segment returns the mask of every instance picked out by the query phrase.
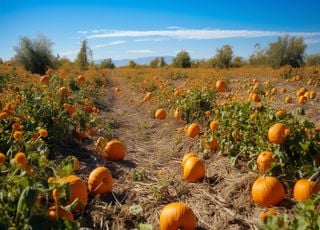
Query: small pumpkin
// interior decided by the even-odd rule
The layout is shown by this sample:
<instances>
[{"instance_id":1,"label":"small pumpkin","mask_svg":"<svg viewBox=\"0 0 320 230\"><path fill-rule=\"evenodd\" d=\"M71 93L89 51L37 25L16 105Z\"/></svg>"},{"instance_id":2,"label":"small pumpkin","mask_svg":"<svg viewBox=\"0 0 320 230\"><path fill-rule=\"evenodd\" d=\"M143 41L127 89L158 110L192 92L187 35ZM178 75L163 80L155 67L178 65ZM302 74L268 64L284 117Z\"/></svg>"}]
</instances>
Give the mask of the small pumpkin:
<instances>
[{"instance_id":1,"label":"small pumpkin","mask_svg":"<svg viewBox=\"0 0 320 230\"><path fill-rule=\"evenodd\" d=\"M40 77L40 82L44 84L48 84L49 82L49 77L47 75L43 75L45 76Z\"/></svg>"},{"instance_id":2,"label":"small pumpkin","mask_svg":"<svg viewBox=\"0 0 320 230\"><path fill-rule=\"evenodd\" d=\"M285 196L285 190L283 186L279 181L279 180L274 177L268 176L261 176L263 177L258 177L258 178L254 183L252 187L252 197L254 202L259 205L264 206L272 206L276 205L280 203L284 200Z\"/></svg>"},{"instance_id":3,"label":"small pumpkin","mask_svg":"<svg viewBox=\"0 0 320 230\"><path fill-rule=\"evenodd\" d=\"M183 166L183 171L184 177L187 181L191 182L195 182L201 179L205 176L205 166L203 161L197 157L190 157L190 158L186 160Z\"/></svg>"},{"instance_id":4,"label":"small pumpkin","mask_svg":"<svg viewBox=\"0 0 320 230\"><path fill-rule=\"evenodd\" d=\"M306 96L302 95L303 96L299 96L298 99L298 104L302 105L306 104L306 103L308 99Z\"/></svg>"},{"instance_id":5,"label":"small pumpkin","mask_svg":"<svg viewBox=\"0 0 320 230\"><path fill-rule=\"evenodd\" d=\"M86 206L88 199L87 189L86 185L82 180L80 177L73 175L69 175L71 176L63 177L57 180L58 183L63 184L68 184L70 187L70 194L69 201L66 202L67 205L71 204L72 202L78 198L80 202L76 208L77 210L81 210L82 209ZM59 199L58 190L54 188L53 193L53 197L56 203L58 204L58 197Z\"/></svg>"},{"instance_id":6,"label":"small pumpkin","mask_svg":"<svg viewBox=\"0 0 320 230\"><path fill-rule=\"evenodd\" d=\"M165 110L166 109L161 109L163 108L159 109L155 112L155 118L159 120L167 119L166 118L167 114Z\"/></svg>"},{"instance_id":7,"label":"small pumpkin","mask_svg":"<svg viewBox=\"0 0 320 230\"><path fill-rule=\"evenodd\" d=\"M191 123L193 124L189 125L186 131L187 136L191 138L193 138L197 136L198 134L199 136L200 130L200 126L196 123Z\"/></svg>"},{"instance_id":8,"label":"small pumpkin","mask_svg":"<svg viewBox=\"0 0 320 230\"><path fill-rule=\"evenodd\" d=\"M0 165L1 165L5 162L6 158L6 155L0 152Z\"/></svg>"},{"instance_id":9,"label":"small pumpkin","mask_svg":"<svg viewBox=\"0 0 320 230\"><path fill-rule=\"evenodd\" d=\"M179 202L175 202L167 205L161 210L160 217L160 230L175 230L180 228L186 230L192 230L196 228L196 218L191 208L187 206L188 205Z\"/></svg>"},{"instance_id":10,"label":"small pumpkin","mask_svg":"<svg viewBox=\"0 0 320 230\"><path fill-rule=\"evenodd\" d=\"M210 123L210 129L214 131L215 130L218 128L219 124L220 123L216 120L212 120Z\"/></svg>"},{"instance_id":11,"label":"small pumpkin","mask_svg":"<svg viewBox=\"0 0 320 230\"><path fill-rule=\"evenodd\" d=\"M48 214L51 221L55 220L58 217L62 218L66 218L67 220L72 221L74 220L73 215L72 213L67 211L63 209L59 206L53 206L49 208L49 212Z\"/></svg>"},{"instance_id":12,"label":"small pumpkin","mask_svg":"<svg viewBox=\"0 0 320 230\"><path fill-rule=\"evenodd\" d=\"M273 161L273 153L269 151L264 151L260 153L257 159L257 165L260 172L264 172L269 169Z\"/></svg>"},{"instance_id":13,"label":"small pumpkin","mask_svg":"<svg viewBox=\"0 0 320 230\"><path fill-rule=\"evenodd\" d=\"M112 191L113 182L112 180L112 176L109 170L105 167L98 167L92 171L89 176L88 181L88 188L90 192L94 195L100 194L101 195L108 193Z\"/></svg>"},{"instance_id":14,"label":"small pumpkin","mask_svg":"<svg viewBox=\"0 0 320 230\"><path fill-rule=\"evenodd\" d=\"M297 201L304 201L308 199L309 199L310 196L320 191L320 184L318 184L308 179L300 179L295 183L294 187L293 192L294 199Z\"/></svg>"},{"instance_id":15,"label":"small pumpkin","mask_svg":"<svg viewBox=\"0 0 320 230\"><path fill-rule=\"evenodd\" d=\"M123 143L118 140L112 140L107 143L102 152L102 157L106 158L108 160L112 161L116 161L123 160L126 154L126 149Z\"/></svg>"},{"instance_id":16,"label":"small pumpkin","mask_svg":"<svg viewBox=\"0 0 320 230\"><path fill-rule=\"evenodd\" d=\"M19 152L15 155L14 160L14 161L19 167L24 168L28 165L28 159L24 153L23 152Z\"/></svg>"},{"instance_id":17,"label":"small pumpkin","mask_svg":"<svg viewBox=\"0 0 320 230\"><path fill-rule=\"evenodd\" d=\"M283 144L286 138L285 131L286 128L284 124L280 123L277 123L273 125L269 128L268 134L268 138L271 143L282 144Z\"/></svg>"},{"instance_id":18,"label":"small pumpkin","mask_svg":"<svg viewBox=\"0 0 320 230\"><path fill-rule=\"evenodd\" d=\"M288 104L292 103L292 97L290 96L286 96L284 100L286 104Z\"/></svg>"},{"instance_id":19,"label":"small pumpkin","mask_svg":"<svg viewBox=\"0 0 320 230\"><path fill-rule=\"evenodd\" d=\"M277 213L275 209L274 208L270 208L264 212L260 213L259 217L262 221L266 221L268 217L275 216Z\"/></svg>"},{"instance_id":20,"label":"small pumpkin","mask_svg":"<svg viewBox=\"0 0 320 230\"><path fill-rule=\"evenodd\" d=\"M220 80L219 79L216 83L216 88L218 91L219 92L225 92L226 88L226 85L224 81Z\"/></svg>"}]
</instances>

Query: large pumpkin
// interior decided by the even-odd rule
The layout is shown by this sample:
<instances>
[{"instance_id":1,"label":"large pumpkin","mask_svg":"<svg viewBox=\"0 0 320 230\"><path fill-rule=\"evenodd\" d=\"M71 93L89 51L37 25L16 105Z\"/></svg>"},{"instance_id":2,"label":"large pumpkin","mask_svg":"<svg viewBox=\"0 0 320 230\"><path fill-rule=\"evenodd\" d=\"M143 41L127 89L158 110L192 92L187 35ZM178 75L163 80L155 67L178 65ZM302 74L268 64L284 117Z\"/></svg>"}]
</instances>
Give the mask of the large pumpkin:
<instances>
[{"instance_id":1,"label":"large pumpkin","mask_svg":"<svg viewBox=\"0 0 320 230\"><path fill-rule=\"evenodd\" d=\"M254 183L252 187L252 197L254 202L259 205L264 206L273 206L278 204L284 200L285 196L285 190L283 186L275 177L268 176L264 176L262 177L258 177L258 178Z\"/></svg>"},{"instance_id":2,"label":"large pumpkin","mask_svg":"<svg viewBox=\"0 0 320 230\"><path fill-rule=\"evenodd\" d=\"M284 143L286 137L285 132L286 127L281 123L277 123L275 124L269 128L268 134L268 138L271 143L282 144Z\"/></svg>"},{"instance_id":3,"label":"large pumpkin","mask_svg":"<svg viewBox=\"0 0 320 230\"><path fill-rule=\"evenodd\" d=\"M188 153L183 156L182 162L182 166L184 166L184 165L189 158L193 157L197 157L199 156L195 153L191 152Z\"/></svg>"},{"instance_id":4,"label":"large pumpkin","mask_svg":"<svg viewBox=\"0 0 320 230\"><path fill-rule=\"evenodd\" d=\"M216 83L216 87L219 93L220 92L225 92L226 88L226 85L224 81L220 80L219 79Z\"/></svg>"},{"instance_id":5,"label":"large pumpkin","mask_svg":"<svg viewBox=\"0 0 320 230\"><path fill-rule=\"evenodd\" d=\"M159 120L167 119L166 118L167 114L165 110L166 109L161 109L163 108L159 109L155 112L155 118Z\"/></svg>"},{"instance_id":6,"label":"large pumpkin","mask_svg":"<svg viewBox=\"0 0 320 230\"><path fill-rule=\"evenodd\" d=\"M102 195L107 193L111 192L113 183L112 180L112 176L109 170L105 167L98 167L92 171L89 176L88 181L88 188L91 193L93 193L93 195L100 194Z\"/></svg>"},{"instance_id":7,"label":"large pumpkin","mask_svg":"<svg viewBox=\"0 0 320 230\"><path fill-rule=\"evenodd\" d=\"M161 210L160 217L160 229L163 230L176 230L180 228L186 230L192 230L196 228L196 218L191 208L184 204L179 202L175 202L167 205Z\"/></svg>"},{"instance_id":8,"label":"large pumpkin","mask_svg":"<svg viewBox=\"0 0 320 230\"><path fill-rule=\"evenodd\" d=\"M293 192L294 199L297 201L303 201L309 199L310 196L320 191L320 185L315 182L312 181L307 179L299 179L295 184Z\"/></svg>"},{"instance_id":9,"label":"large pumpkin","mask_svg":"<svg viewBox=\"0 0 320 230\"><path fill-rule=\"evenodd\" d=\"M123 160L126 154L126 149L123 143L118 140L112 140L107 143L102 152L102 157L106 158L107 160L116 161Z\"/></svg>"},{"instance_id":10,"label":"large pumpkin","mask_svg":"<svg viewBox=\"0 0 320 230\"><path fill-rule=\"evenodd\" d=\"M273 161L273 156L272 152L268 151L264 151L260 153L257 159L257 164L259 171L261 171L263 172L269 169Z\"/></svg>"},{"instance_id":11,"label":"large pumpkin","mask_svg":"<svg viewBox=\"0 0 320 230\"><path fill-rule=\"evenodd\" d=\"M197 136L200 132L200 126L196 123L191 123L193 124L189 125L186 131L187 136L191 138L193 138Z\"/></svg>"},{"instance_id":12,"label":"large pumpkin","mask_svg":"<svg viewBox=\"0 0 320 230\"><path fill-rule=\"evenodd\" d=\"M83 208L86 206L88 199L87 189L86 184L82 181L80 177L73 175L69 175L71 176L63 177L57 180L58 183L63 184L68 184L70 187L70 194L69 201L66 202L67 205L71 204L72 202L78 198L80 201L79 205L75 208L79 210ZM53 197L56 202L58 202L58 190L54 188L53 193Z\"/></svg>"},{"instance_id":13,"label":"large pumpkin","mask_svg":"<svg viewBox=\"0 0 320 230\"><path fill-rule=\"evenodd\" d=\"M186 160L183 166L183 171L185 179L189 181L190 182L195 182L201 179L205 176L205 166L203 161L197 157L191 156L190 158Z\"/></svg>"}]
</instances>

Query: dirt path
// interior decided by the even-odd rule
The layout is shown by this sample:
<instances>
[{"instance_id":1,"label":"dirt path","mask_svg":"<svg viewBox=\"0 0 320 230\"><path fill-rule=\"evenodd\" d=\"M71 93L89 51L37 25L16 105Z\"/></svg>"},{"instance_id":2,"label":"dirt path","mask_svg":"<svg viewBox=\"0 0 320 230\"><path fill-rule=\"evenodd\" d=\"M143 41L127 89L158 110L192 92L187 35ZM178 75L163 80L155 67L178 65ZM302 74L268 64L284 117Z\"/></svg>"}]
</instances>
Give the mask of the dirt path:
<instances>
[{"instance_id":1,"label":"dirt path","mask_svg":"<svg viewBox=\"0 0 320 230\"><path fill-rule=\"evenodd\" d=\"M198 221L198 229L252 229L257 215L261 210L253 205L250 200L250 187L255 176L247 172L245 167L231 168L227 158L213 155L205 160L206 168L206 177L202 182L194 183L186 183L181 176L181 159L184 154L191 151L197 152L197 140L191 140L182 133L176 131L185 124L175 121L170 114L168 119L161 121L155 120L148 111L156 110L156 105L151 102L141 104L142 95L130 89L127 79L115 77L111 80L115 83L107 88L112 94L107 103L108 109L103 115L105 119L114 125L114 138L121 140L126 145L127 153L124 161L118 162L111 162L96 158L97 161L87 161L86 174L98 165L103 165L111 169L114 180L113 193L105 196L92 199L86 211L83 222L95 229L132 229L142 224L150 224L155 229L159 229L159 213L163 206L171 202L180 201L189 205L196 214ZM115 87L119 88L120 92L115 92Z\"/></svg>"}]
</instances>

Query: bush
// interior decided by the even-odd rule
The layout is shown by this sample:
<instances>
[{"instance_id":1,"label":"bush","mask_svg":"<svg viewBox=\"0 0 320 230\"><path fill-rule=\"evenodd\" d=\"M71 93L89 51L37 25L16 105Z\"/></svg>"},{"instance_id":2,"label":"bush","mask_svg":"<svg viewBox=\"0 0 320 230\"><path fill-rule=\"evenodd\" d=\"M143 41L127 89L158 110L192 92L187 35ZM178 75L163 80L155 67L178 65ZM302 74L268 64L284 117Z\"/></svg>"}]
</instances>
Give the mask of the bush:
<instances>
[{"instance_id":1,"label":"bush","mask_svg":"<svg viewBox=\"0 0 320 230\"><path fill-rule=\"evenodd\" d=\"M175 58L174 58L172 63L173 67L184 68L192 67L191 66L191 59L188 52L186 51L183 51L179 52Z\"/></svg>"},{"instance_id":2,"label":"bush","mask_svg":"<svg viewBox=\"0 0 320 230\"><path fill-rule=\"evenodd\" d=\"M15 49L16 52L15 59L24 66L25 69L33 73L44 74L48 68L52 68L54 64L54 57L52 53L52 42L42 35L39 35L38 37L32 40L27 37L20 37L20 43Z\"/></svg>"},{"instance_id":3,"label":"bush","mask_svg":"<svg viewBox=\"0 0 320 230\"><path fill-rule=\"evenodd\" d=\"M113 63L111 58L106 59L102 60L100 64L100 68L104 68L111 69L115 68L115 64Z\"/></svg>"}]
</instances>

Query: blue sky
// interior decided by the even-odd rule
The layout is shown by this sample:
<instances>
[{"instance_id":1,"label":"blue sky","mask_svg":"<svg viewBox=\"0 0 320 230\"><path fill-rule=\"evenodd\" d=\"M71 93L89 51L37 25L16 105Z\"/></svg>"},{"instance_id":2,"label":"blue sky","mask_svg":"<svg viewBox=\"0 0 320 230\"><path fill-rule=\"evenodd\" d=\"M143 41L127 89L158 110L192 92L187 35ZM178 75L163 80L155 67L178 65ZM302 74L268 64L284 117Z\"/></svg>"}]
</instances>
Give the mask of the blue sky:
<instances>
[{"instance_id":1,"label":"blue sky","mask_svg":"<svg viewBox=\"0 0 320 230\"><path fill-rule=\"evenodd\" d=\"M234 54L247 58L254 50L254 45L259 42L263 49L278 36L288 33L295 36L303 36L308 46L307 53L320 53L320 0L293 0L289 1L273 0L265 1L243 0L215 1L163 0L159 1L129 0L116 0L112 1L100 0L79 0L75 1L61 0L0 0L0 26L1 30L0 43L0 57L7 59L11 58L15 52L13 48L18 44L20 36L27 36L33 38L40 34L47 36L54 44L53 49L54 53L73 59L79 50L81 40L87 39L90 47L93 51L93 59L110 58L115 59L134 58L148 56L173 56L181 50L188 50L192 58L200 59L214 56L216 49L225 44L230 44L233 48Z\"/></svg>"}]
</instances>

